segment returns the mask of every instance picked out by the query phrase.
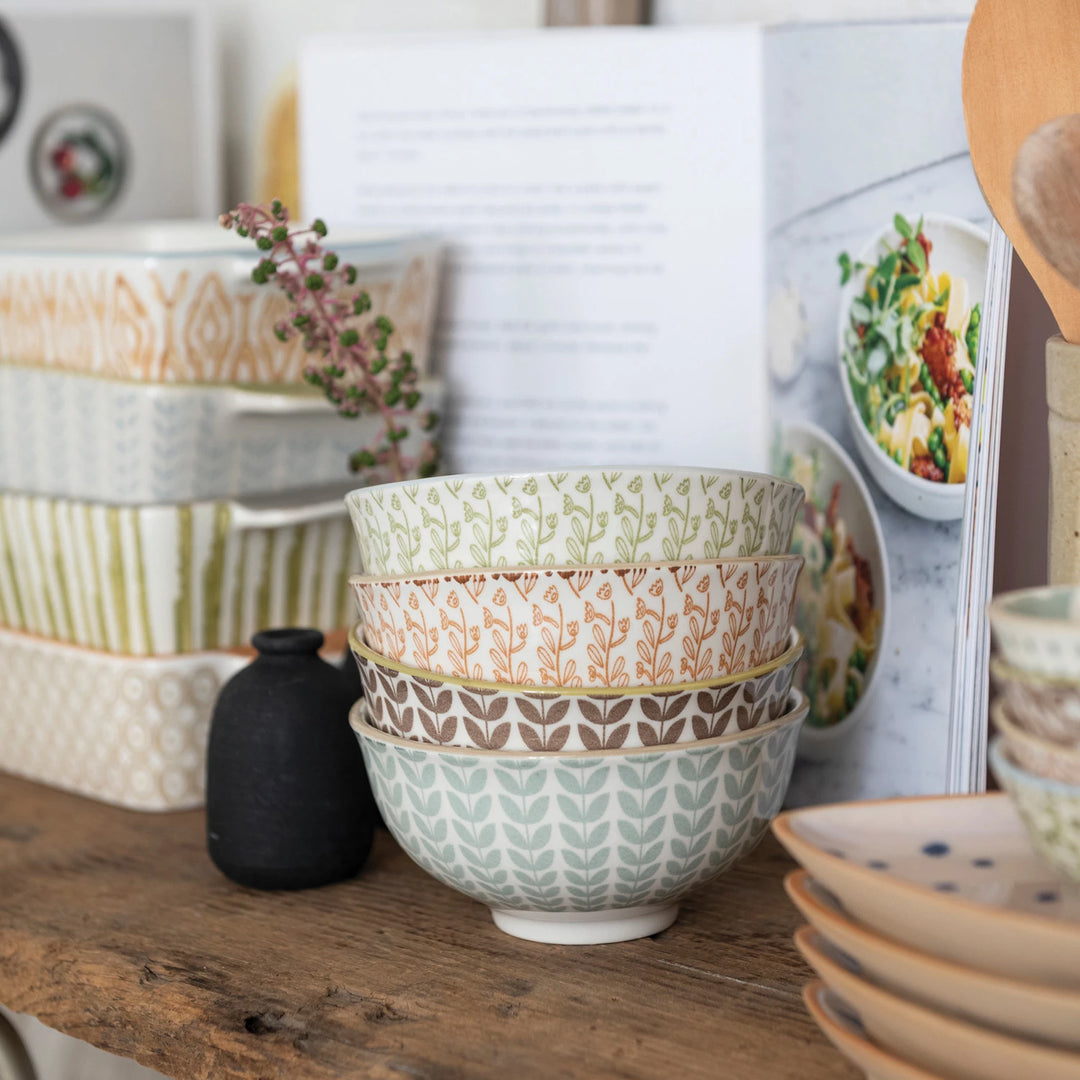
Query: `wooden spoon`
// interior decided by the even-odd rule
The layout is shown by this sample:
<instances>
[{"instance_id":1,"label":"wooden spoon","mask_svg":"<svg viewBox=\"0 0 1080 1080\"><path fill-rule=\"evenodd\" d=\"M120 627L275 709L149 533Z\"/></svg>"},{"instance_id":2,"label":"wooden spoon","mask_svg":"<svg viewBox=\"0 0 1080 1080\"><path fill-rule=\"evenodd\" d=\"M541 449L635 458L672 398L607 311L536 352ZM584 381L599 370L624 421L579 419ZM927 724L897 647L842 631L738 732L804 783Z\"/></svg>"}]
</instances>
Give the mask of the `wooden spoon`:
<instances>
[{"instance_id":1,"label":"wooden spoon","mask_svg":"<svg viewBox=\"0 0 1080 1080\"><path fill-rule=\"evenodd\" d=\"M1013 171L1013 199L1018 216L1031 240L1049 263L1075 287L1080 288L1080 114L1070 114L1051 121L1036 129L1022 144Z\"/></svg>"},{"instance_id":2,"label":"wooden spoon","mask_svg":"<svg viewBox=\"0 0 1080 1080\"><path fill-rule=\"evenodd\" d=\"M1066 340L1080 344L1080 292L1042 255L1022 224L1012 198L1012 170L1022 143L1036 128L1062 115L1080 112L1080 4L1075 0L978 0L967 31L963 60L963 103L972 162L986 201L1044 295Z\"/></svg>"}]
</instances>

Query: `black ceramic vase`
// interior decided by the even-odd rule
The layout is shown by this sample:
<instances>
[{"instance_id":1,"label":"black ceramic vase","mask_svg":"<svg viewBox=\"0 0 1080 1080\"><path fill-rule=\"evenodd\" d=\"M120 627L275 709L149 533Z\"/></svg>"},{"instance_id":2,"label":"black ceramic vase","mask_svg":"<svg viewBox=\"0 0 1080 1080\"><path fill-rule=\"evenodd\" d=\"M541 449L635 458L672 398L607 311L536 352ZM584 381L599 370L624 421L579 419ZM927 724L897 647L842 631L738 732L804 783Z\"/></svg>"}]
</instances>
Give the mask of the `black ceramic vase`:
<instances>
[{"instance_id":1,"label":"black ceramic vase","mask_svg":"<svg viewBox=\"0 0 1080 1080\"><path fill-rule=\"evenodd\" d=\"M317 656L324 636L315 629L280 629L258 632L251 640L259 656L223 686L212 715L207 756L207 827L209 855L223 874L240 884L261 889L298 889L332 883L356 875L369 855L373 833L373 803L358 742L349 725L348 714L353 701L343 673Z\"/></svg>"}]
</instances>

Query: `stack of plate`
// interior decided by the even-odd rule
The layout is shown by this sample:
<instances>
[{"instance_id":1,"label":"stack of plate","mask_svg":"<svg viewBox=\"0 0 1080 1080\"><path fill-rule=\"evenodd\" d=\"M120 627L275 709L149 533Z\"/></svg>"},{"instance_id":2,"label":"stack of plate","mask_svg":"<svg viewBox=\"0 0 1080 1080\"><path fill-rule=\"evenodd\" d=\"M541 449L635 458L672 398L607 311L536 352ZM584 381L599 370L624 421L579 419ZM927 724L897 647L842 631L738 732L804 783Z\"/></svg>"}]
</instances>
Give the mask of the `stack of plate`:
<instances>
[{"instance_id":1,"label":"stack of plate","mask_svg":"<svg viewBox=\"0 0 1080 1080\"><path fill-rule=\"evenodd\" d=\"M1080 1075L1080 886L1055 870L1033 847L1015 807L1005 793L965 797L906 799L819 807L785 813L773 824L776 835L803 868L787 876L784 887L809 924L795 934L796 945L820 978L806 987L803 996L813 1017L838 1048L874 1080L1076 1080Z\"/></svg>"},{"instance_id":2,"label":"stack of plate","mask_svg":"<svg viewBox=\"0 0 1080 1080\"><path fill-rule=\"evenodd\" d=\"M178 808L202 803L206 730L217 690L240 665L253 632L276 625L308 625L343 635L348 623L347 577L357 564L342 496L349 486L348 455L374 437L376 418L346 421L301 380L305 356L298 342L280 343L272 329L287 307L277 290L251 284L254 248L212 224L174 223L25 234L0 242L0 729L3 769L140 810ZM438 246L427 239L335 242L335 251L358 268L358 288L366 288L424 371L437 291ZM420 386L428 402L438 409L439 388L429 379Z\"/></svg>"},{"instance_id":3,"label":"stack of plate","mask_svg":"<svg viewBox=\"0 0 1080 1080\"><path fill-rule=\"evenodd\" d=\"M366 693L353 718L377 802L388 827L412 858L441 881L490 906L497 926L516 936L564 944L614 941L654 934L672 924L684 893L722 872L756 844L783 801L807 704L790 683L803 646L791 623L802 556L787 553L804 494L798 484L773 477L717 469L572 469L548 474L450 477L365 489L348 496L366 573L351 580L362 619L351 639Z\"/></svg>"}]
</instances>

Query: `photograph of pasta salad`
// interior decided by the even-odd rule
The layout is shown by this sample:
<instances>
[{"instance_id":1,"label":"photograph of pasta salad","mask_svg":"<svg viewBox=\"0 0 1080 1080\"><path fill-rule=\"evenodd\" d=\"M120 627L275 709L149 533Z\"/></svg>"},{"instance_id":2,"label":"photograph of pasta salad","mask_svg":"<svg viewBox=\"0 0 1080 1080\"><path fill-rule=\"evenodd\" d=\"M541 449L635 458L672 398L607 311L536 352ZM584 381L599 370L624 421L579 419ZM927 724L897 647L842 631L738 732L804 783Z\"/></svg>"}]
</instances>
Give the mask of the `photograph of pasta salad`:
<instances>
[{"instance_id":1,"label":"photograph of pasta salad","mask_svg":"<svg viewBox=\"0 0 1080 1080\"><path fill-rule=\"evenodd\" d=\"M813 425L801 424L786 426L774 451L774 463L782 474L800 484L806 493L801 520L796 523L791 550L806 559L797 594L796 625L805 639L805 651L797 672L797 683L809 697L810 711L806 723L809 728L833 727L850 716L864 696L875 668L884 627L884 607L889 593L883 539L869 495L848 456L825 432Z\"/></svg>"},{"instance_id":2,"label":"photograph of pasta salad","mask_svg":"<svg viewBox=\"0 0 1080 1080\"><path fill-rule=\"evenodd\" d=\"M932 483L960 484L966 479L975 371L981 313L979 302L971 303L966 280L934 268L933 243L923 232L923 218L913 225L898 213L893 220L898 244L883 242L876 263L854 262L846 252L839 256L842 286L861 277L863 288L850 301L843 337L843 361L858 414L879 449L905 471Z\"/></svg>"}]
</instances>

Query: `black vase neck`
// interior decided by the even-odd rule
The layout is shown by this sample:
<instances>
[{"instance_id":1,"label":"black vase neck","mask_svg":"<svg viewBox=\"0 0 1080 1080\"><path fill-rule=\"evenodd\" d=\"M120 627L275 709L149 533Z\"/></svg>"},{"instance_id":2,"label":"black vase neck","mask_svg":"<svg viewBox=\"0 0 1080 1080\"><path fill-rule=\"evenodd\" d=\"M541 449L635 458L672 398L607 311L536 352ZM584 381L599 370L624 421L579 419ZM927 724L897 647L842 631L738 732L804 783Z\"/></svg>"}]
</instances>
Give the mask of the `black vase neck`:
<instances>
[{"instance_id":1,"label":"black vase neck","mask_svg":"<svg viewBox=\"0 0 1080 1080\"><path fill-rule=\"evenodd\" d=\"M266 657L278 657L316 655L324 643L324 636L321 631L311 628L280 628L260 631L253 635L251 642L260 655Z\"/></svg>"}]
</instances>

